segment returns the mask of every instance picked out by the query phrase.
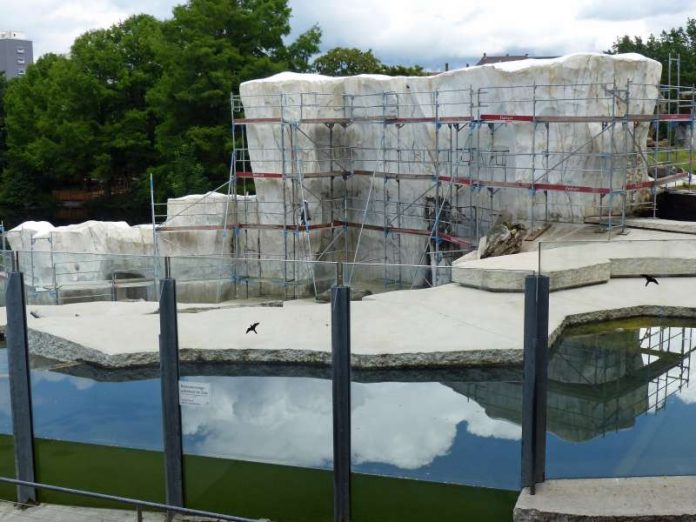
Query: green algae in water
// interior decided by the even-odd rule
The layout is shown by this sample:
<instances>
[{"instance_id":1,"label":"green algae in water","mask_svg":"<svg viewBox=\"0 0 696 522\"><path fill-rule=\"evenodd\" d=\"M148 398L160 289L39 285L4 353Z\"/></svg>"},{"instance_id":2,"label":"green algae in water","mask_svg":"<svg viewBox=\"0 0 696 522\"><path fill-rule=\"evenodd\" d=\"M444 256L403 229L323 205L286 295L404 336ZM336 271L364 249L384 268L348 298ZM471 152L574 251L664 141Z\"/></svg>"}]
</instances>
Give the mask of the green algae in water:
<instances>
[{"instance_id":1,"label":"green algae in water","mask_svg":"<svg viewBox=\"0 0 696 522\"><path fill-rule=\"evenodd\" d=\"M333 492L331 471L186 455L184 459L186 500L187 507L233 514L253 518L267 518L279 522L330 522L332 518ZM511 520L517 492L412 480L355 474L353 478L353 521L358 522L420 522L424 520L489 522ZM50 440L36 439L37 479L45 483L164 503L163 457L161 453L156 452ZM39 501L49 503L123 509L131 507L117 503L40 490ZM5 476L14 476L11 436L0 436L0 472ZM0 498L15 499L15 486L0 485Z\"/></svg>"},{"instance_id":2,"label":"green algae in water","mask_svg":"<svg viewBox=\"0 0 696 522\"><path fill-rule=\"evenodd\" d=\"M570 326L564 329L555 344L557 344L566 338L579 335L596 334L604 334L618 329L631 330L636 330L641 328L658 327L673 327L696 328L696 319L686 318L676 318L665 316L639 316L630 318L594 322L583 324Z\"/></svg>"},{"instance_id":3,"label":"green algae in water","mask_svg":"<svg viewBox=\"0 0 696 522\"><path fill-rule=\"evenodd\" d=\"M14 453L13 438L6 435L0 435L0 476L9 477L15 477L14 460ZM5 483L0 483L0 498L5 499L16 499L16 490L15 486Z\"/></svg>"}]
</instances>

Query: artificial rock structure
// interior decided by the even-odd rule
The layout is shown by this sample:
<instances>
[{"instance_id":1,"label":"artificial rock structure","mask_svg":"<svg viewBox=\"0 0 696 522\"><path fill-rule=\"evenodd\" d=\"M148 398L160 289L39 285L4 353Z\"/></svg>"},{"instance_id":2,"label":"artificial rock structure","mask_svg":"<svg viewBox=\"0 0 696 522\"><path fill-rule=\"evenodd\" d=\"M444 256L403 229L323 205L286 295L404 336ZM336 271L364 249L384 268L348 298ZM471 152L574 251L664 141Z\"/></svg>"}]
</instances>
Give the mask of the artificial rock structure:
<instances>
[{"instance_id":1,"label":"artificial rock structure","mask_svg":"<svg viewBox=\"0 0 696 522\"><path fill-rule=\"evenodd\" d=\"M370 75L343 78L287 73L244 83L239 92L245 118L235 123L245 127L248 149L239 151L236 178L254 177L259 214L247 218L261 225L254 240L263 256L312 259L337 253L347 260L404 264L440 263L443 253L470 249L503 210L531 225L551 221L582 222L587 216L620 216L644 200L647 179L646 141L659 93L660 64L639 55L576 54L555 59L519 61L467 68L427 77L393 77ZM237 248L248 253L255 252L242 241Z\"/></svg>"},{"instance_id":2,"label":"artificial rock structure","mask_svg":"<svg viewBox=\"0 0 696 522\"><path fill-rule=\"evenodd\" d=\"M340 78L288 73L241 84L240 95L232 98L236 145L227 192L168 200L166 217L151 235L144 228L125 229L123 224L63 227L49 231L51 250L98 252L113 244L116 252L151 256L219 256L236 262L211 265L203 279L225 278L265 294L303 295L321 292L333 279L334 267L312 264L316 261L356 261L361 264L349 270L349 278L411 286L440 276L412 265L445 265L474 247L502 212L531 229L548 222L580 222L591 216L610 226L649 198L657 183L656 151L645 146L651 129L659 134L662 122L679 125L693 120L693 99L686 115L679 102L669 105L659 85L661 64L639 55L577 54L554 59L527 60L472 67L425 77L393 77L370 75ZM201 263L181 261L182 273L194 280ZM30 240L17 232L10 240L13 249L27 248ZM666 170L661 161L662 181L686 175L685 171ZM249 178L253 179L256 195L239 195ZM99 228L99 242L93 239L95 227Z\"/></svg>"}]
</instances>

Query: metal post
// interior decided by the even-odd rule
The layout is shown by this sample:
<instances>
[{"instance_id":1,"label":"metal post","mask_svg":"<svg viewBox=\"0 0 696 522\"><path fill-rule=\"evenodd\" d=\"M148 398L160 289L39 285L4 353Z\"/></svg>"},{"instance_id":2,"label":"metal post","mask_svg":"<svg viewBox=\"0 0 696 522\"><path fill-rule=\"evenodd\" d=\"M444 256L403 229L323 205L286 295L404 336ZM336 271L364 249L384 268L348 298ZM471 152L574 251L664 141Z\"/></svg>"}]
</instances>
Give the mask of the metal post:
<instances>
[{"instance_id":1,"label":"metal post","mask_svg":"<svg viewBox=\"0 0 696 522\"><path fill-rule=\"evenodd\" d=\"M546 418L548 327L549 293L549 280L548 276L534 275L526 277L525 286L524 359L522 425L522 487L529 487L531 495L535 493L535 484L545 481Z\"/></svg>"},{"instance_id":2,"label":"metal post","mask_svg":"<svg viewBox=\"0 0 696 522\"><path fill-rule=\"evenodd\" d=\"M333 418L334 496L334 522L349 522L351 518L351 391L350 338L350 287L334 286L331 291L332 329L332 382Z\"/></svg>"},{"instance_id":3,"label":"metal post","mask_svg":"<svg viewBox=\"0 0 696 522\"><path fill-rule=\"evenodd\" d=\"M152 259L153 263L153 275L155 295L159 293L158 283L159 279L159 259L158 236L157 230L155 201L154 180L153 174L150 173L149 181L150 189L151 211L153 246L153 255Z\"/></svg>"},{"instance_id":4,"label":"metal post","mask_svg":"<svg viewBox=\"0 0 696 522\"><path fill-rule=\"evenodd\" d=\"M8 358L8 364L15 456L16 475L19 480L35 482L32 406L29 357L27 333L26 310L23 274L17 271L17 260L13 257L13 271L9 273L6 294L6 308L7 318L6 335ZM17 496L19 504L33 503L37 501L36 488L24 485L17 485Z\"/></svg>"},{"instance_id":5,"label":"metal post","mask_svg":"<svg viewBox=\"0 0 696 522\"><path fill-rule=\"evenodd\" d=\"M165 462L166 500L167 504L177 506L183 506L183 460L181 414L179 402L179 370L178 331L176 305L176 289L175 280L167 277L160 282L161 293L159 310L160 320L160 361L162 404L163 431ZM165 264L167 275L169 275L169 264L167 259Z\"/></svg>"}]
</instances>

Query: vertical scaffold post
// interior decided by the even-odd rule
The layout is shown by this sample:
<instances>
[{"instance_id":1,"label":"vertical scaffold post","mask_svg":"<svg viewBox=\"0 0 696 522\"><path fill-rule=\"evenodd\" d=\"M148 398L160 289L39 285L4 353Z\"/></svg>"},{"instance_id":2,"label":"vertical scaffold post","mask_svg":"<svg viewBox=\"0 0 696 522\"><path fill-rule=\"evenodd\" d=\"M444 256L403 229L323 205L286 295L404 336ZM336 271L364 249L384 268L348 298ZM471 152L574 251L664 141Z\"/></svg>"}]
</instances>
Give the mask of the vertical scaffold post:
<instances>
[{"instance_id":1,"label":"vertical scaffold post","mask_svg":"<svg viewBox=\"0 0 696 522\"><path fill-rule=\"evenodd\" d=\"M337 286L333 287L331 293L332 333L332 386L333 420L334 494L334 522L349 522L351 518L351 399L350 330L350 287L343 286L341 270L339 266Z\"/></svg>"},{"instance_id":2,"label":"vertical scaffold post","mask_svg":"<svg viewBox=\"0 0 696 522\"><path fill-rule=\"evenodd\" d=\"M160 319L160 336L159 340L163 431L165 462L166 502L170 505L183 507L183 462L181 413L179 401L179 367L178 330L176 304L176 287L175 280L170 277L170 259L165 257L165 277L160 283L161 291L159 311Z\"/></svg>"},{"instance_id":3,"label":"vertical scaffold post","mask_svg":"<svg viewBox=\"0 0 696 522\"><path fill-rule=\"evenodd\" d=\"M16 476L19 480L34 482L35 478L31 387L26 315L25 292L23 275L19 270L16 252L12 259L12 270L8 275L6 294L6 307L7 317L6 336L8 356L8 367L15 456ZM36 489L28 486L17 486L17 498L19 504L33 503L37 501Z\"/></svg>"},{"instance_id":4,"label":"vertical scaffold post","mask_svg":"<svg viewBox=\"0 0 696 522\"><path fill-rule=\"evenodd\" d=\"M548 329L549 293L549 277L540 275L531 275L526 277L525 284L524 352L522 442L522 487L530 487L530 493L534 495L536 484L545 481L546 417Z\"/></svg>"}]
</instances>

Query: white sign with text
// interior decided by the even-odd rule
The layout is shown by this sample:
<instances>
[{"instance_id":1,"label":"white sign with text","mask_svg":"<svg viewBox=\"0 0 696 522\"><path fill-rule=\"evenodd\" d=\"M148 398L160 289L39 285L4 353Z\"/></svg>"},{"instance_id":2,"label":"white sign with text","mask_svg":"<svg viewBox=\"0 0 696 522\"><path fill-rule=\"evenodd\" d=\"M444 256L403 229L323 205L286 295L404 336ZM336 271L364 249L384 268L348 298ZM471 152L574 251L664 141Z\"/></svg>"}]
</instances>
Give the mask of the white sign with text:
<instances>
[{"instance_id":1,"label":"white sign with text","mask_svg":"<svg viewBox=\"0 0 696 522\"><path fill-rule=\"evenodd\" d=\"M179 404L182 406L207 406L210 402L211 388L209 383L196 382L192 381L179 381Z\"/></svg>"}]
</instances>

